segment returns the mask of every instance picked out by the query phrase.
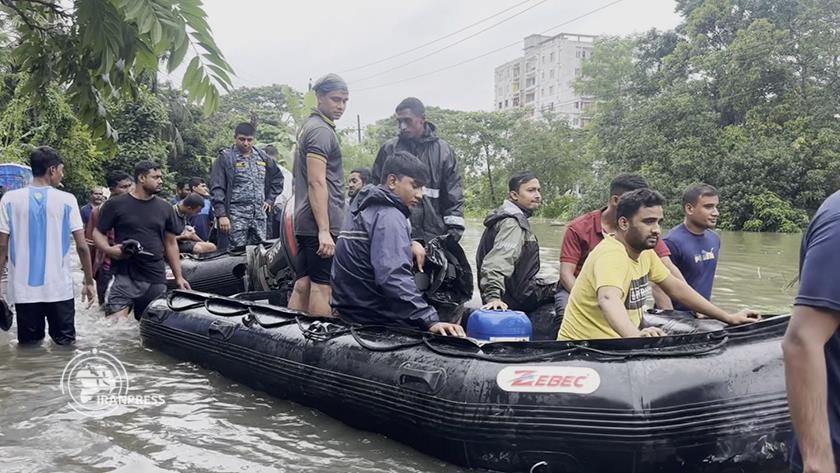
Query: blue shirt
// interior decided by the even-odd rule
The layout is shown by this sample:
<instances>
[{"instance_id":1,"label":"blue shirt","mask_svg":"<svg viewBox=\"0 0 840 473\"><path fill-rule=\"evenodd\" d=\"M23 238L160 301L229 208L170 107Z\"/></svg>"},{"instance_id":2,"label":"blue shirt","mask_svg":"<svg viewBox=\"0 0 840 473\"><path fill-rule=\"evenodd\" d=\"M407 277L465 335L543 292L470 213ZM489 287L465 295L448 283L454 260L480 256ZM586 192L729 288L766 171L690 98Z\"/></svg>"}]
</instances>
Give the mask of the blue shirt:
<instances>
[{"instance_id":1,"label":"blue shirt","mask_svg":"<svg viewBox=\"0 0 840 473\"><path fill-rule=\"evenodd\" d=\"M720 248L720 238L716 233L710 230L705 230L701 236L689 231L683 223L673 228L663 239L671 252L670 257L675 266L680 270L686 281L690 286L707 300L711 299L712 290ZM690 310L677 301L673 301L675 310Z\"/></svg>"},{"instance_id":2,"label":"blue shirt","mask_svg":"<svg viewBox=\"0 0 840 473\"><path fill-rule=\"evenodd\" d=\"M840 278L837 277L840 266L840 192L835 192L821 206L814 216L803 238L800 253L800 286L794 305L802 305L840 312ZM840 471L840 329L838 329L825 345L825 355L827 372L828 402L828 417L835 460L837 470ZM797 441L794 440L790 463L801 469L802 463Z\"/></svg>"},{"instance_id":3,"label":"blue shirt","mask_svg":"<svg viewBox=\"0 0 840 473\"><path fill-rule=\"evenodd\" d=\"M194 228L197 235L204 241L208 241L210 233L211 224L214 218L212 207L209 199L205 197L203 207L198 213L190 218L190 223Z\"/></svg>"},{"instance_id":4,"label":"blue shirt","mask_svg":"<svg viewBox=\"0 0 840 473\"><path fill-rule=\"evenodd\" d=\"M83 224L87 225L93 210L93 208L92 204L88 203L81 207L80 212Z\"/></svg>"}]
</instances>

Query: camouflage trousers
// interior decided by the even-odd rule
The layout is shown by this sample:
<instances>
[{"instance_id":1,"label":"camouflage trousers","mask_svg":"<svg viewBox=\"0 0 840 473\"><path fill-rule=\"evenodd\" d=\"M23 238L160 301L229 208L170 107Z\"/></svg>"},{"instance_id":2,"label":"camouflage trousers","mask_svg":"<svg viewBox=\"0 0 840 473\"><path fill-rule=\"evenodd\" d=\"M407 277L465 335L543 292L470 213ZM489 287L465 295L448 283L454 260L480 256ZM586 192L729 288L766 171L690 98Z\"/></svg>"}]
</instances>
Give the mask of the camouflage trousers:
<instances>
[{"instance_id":1,"label":"camouflage trousers","mask_svg":"<svg viewBox=\"0 0 840 473\"><path fill-rule=\"evenodd\" d=\"M230 240L230 247L238 247L248 245L254 245L259 243L266 239L266 221L265 214L260 213L263 218L254 218L252 212L242 213L233 211L233 208L229 216L231 226L229 238Z\"/></svg>"}]
</instances>

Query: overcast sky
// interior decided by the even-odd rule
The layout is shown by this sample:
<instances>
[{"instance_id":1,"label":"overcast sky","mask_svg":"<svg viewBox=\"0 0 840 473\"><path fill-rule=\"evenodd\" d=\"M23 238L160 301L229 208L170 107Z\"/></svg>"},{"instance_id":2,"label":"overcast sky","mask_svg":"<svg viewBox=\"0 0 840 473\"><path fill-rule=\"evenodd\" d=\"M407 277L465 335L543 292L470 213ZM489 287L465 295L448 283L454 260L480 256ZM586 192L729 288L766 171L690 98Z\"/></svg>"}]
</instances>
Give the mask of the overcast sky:
<instances>
[{"instance_id":1,"label":"overcast sky","mask_svg":"<svg viewBox=\"0 0 840 473\"><path fill-rule=\"evenodd\" d=\"M522 39L529 34L540 33L551 35L562 33L624 35L655 28L672 29L680 20L673 0L624 0L558 28L553 28L616 0L573 1L565 0L435 0L413 1L363 0L350 1L324 0L295 1L259 0L205 0L204 4L215 39L237 74L234 81L237 86L287 84L301 91L306 90L308 81L329 72L338 72L349 83L350 97L347 111L339 123L340 127L354 127L356 114L360 114L363 125L390 115L395 105L404 97L416 96L428 105L461 110L491 110L493 102L493 71L494 67L522 55ZM416 47L451 33L511 7L508 11L453 36L420 49L362 69L353 69ZM405 79L458 63L512 43L516 45L458 67L414 80ZM501 24L440 52L390 72L383 72L453 43L504 20Z\"/></svg>"}]
</instances>

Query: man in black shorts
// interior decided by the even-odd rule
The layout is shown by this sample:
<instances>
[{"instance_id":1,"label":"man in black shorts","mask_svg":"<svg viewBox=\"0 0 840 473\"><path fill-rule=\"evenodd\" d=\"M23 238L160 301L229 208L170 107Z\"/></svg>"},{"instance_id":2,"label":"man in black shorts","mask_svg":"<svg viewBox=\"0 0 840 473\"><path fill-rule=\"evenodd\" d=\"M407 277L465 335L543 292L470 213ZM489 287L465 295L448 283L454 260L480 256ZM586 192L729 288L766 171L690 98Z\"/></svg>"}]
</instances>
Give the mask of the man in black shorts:
<instances>
[{"instance_id":1,"label":"man in black shorts","mask_svg":"<svg viewBox=\"0 0 840 473\"><path fill-rule=\"evenodd\" d=\"M183 228L170 204L155 195L161 191L162 177L159 164L149 161L140 161L135 167L134 173L136 184L131 192L108 200L103 206L93 237L95 243L113 262L114 277L106 295L105 311L107 315L116 314L125 317L132 308L138 321L149 302L166 291L164 256L174 274L177 287L189 290L189 285L182 276L176 236L182 234ZM106 234L113 228L115 245L109 244ZM140 245L130 244L126 240L133 240Z\"/></svg>"},{"instance_id":2,"label":"man in black shorts","mask_svg":"<svg viewBox=\"0 0 840 473\"><path fill-rule=\"evenodd\" d=\"M336 236L341 229L344 217L344 180L341 151L335 129L335 122L344 112L349 95L346 83L337 75L329 74L317 80L314 86L317 98L317 107L303 125L299 132L293 172L295 205L294 231L299 250L296 268L296 282L288 307L320 315L330 315L330 279Z\"/></svg>"}]
</instances>

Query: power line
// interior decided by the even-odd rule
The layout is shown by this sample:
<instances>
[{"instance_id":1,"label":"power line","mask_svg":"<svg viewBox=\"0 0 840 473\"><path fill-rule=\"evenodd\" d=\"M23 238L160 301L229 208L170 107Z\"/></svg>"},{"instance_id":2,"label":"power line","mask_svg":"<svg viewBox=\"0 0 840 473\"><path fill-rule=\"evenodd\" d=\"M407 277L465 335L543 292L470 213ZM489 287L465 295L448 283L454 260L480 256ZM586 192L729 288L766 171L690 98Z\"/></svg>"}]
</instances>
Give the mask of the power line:
<instances>
[{"instance_id":1,"label":"power line","mask_svg":"<svg viewBox=\"0 0 840 473\"><path fill-rule=\"evenodd\" d=\"M516 13L463 38L437 49L417 58L366 77L355 79L351 79L355 82L360 82L376 78L386 73L394 71L415 63L466 41L500 25L544 3L549 0L540 0L540 1Z\"/></svg>"},{"instance_id":2,"label":"power line","mask_svg":"<svg viewBox=\"0 0 840 473\"><path fill-rule=\"evenodd\" d=\"M375 65L418 50L430 45L441 41L471 28L493 18L531 1L533 0L525 0L521 2L502 10L482 19L448 34L410 49L402 51L393 55L359 66L344 70L339 72L344 73L366 68L370 66Z\"/></svg>"},{"instance_id":3,"label":"power line","mask_svg":"<svg viewBox=\"0 0 840 473\"><path fill-rule=\"evenodd\" d=\"M402 83L433 75L483 58L503 50L520 44L520 40L495 49L488 52L429 72L398 80L387 83L356 89L357 92L372 90ZM615 0L609 3L557 25L543 31L537 34L545 34L551 31L598 12L619 3L625 0Z\"/></svg>"}]
</instances>

